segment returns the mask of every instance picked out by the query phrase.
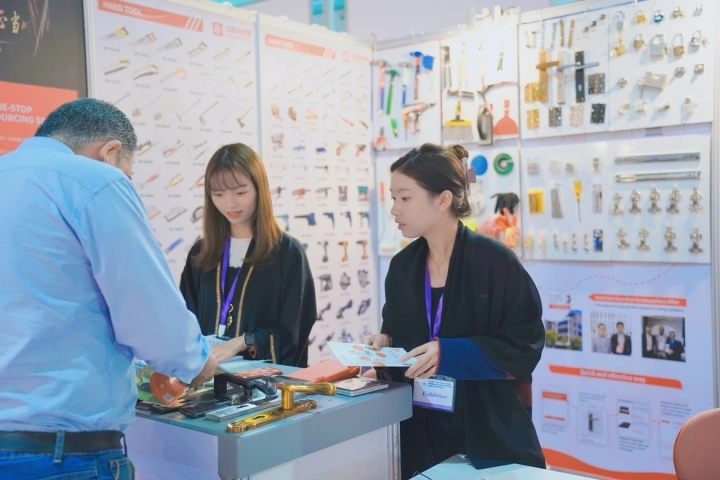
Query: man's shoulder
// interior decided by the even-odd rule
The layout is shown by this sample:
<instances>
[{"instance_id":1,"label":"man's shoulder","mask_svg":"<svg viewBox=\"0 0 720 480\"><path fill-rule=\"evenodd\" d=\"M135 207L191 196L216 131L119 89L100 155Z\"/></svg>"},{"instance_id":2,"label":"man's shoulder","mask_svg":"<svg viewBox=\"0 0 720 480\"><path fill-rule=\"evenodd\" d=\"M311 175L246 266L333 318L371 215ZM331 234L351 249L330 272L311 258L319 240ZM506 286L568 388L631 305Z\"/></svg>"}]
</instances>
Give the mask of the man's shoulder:
<instances>
[{"instance_id":1,"label":"man's shoulder","mask_svg":"<svg viewBox=\"0 0 720 480\"><path fill-rule=\"evenodd\" d=\"M8 174L15 170L21 175L24 170L36 178L41 178L45 176L52 176L58 179L61 183L94 191L101 189L109 184L125 178L125 174L119 169L105 163L76 154L58 141L46 138L34 137L23 142L20 148L4 156L0 164L0 170Z\"/></svg>"}]
</instances>

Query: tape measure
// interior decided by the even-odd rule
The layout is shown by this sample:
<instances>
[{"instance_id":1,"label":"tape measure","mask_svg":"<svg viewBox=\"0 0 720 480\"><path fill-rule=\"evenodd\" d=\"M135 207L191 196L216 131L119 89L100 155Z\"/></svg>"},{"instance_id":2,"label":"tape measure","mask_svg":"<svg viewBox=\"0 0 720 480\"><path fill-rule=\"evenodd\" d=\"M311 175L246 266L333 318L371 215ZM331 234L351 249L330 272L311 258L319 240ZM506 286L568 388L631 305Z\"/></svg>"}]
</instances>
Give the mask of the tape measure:
<instances>
[{"instance_id":1,"label":"tape measure","mask_svg":"<svg viewBox=\"0 0 720 480\"><path fill-rule=\"evenodd\" d=\"M505 153L499 153L495 158L493 164L494 170L500 175L507 175L512 172L514 166L514 162L512 158L509 154Z\"/></svg>"},{"instance_id":2,"label":"tape measure","mask_svg":"<svg viewBox=\"0 0 720 480\"><path fill-rule=\"evenodd\" d=\"M471 163L471 167L474 168L476 175L484 175L487 171L488 167L488 163L487 158L481 155L477 155L479 156L474 157Z\"/></svg>"}]
</instances>

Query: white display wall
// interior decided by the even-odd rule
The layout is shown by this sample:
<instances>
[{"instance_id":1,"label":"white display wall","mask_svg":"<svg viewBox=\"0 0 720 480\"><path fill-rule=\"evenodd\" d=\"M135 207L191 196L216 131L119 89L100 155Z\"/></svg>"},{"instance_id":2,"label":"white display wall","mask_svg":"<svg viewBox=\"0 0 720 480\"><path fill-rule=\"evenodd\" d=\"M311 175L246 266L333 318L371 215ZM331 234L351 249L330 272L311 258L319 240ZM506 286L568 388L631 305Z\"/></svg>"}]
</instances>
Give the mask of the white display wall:
<instances>
[{"instance_id":1,"label":"white display wall","mask_svg":"<svg viewBox=\"0 0 720 480\"><path fill-rule=\"evenodd\" d=\"M131 2L94 0L89 10L90 32L89 45L90 91L92 96L113 103L131 119L138 135L138 146L133 175L133 181L144 203L155 233L167 258L174 275L178 280L190 249L202 234L205 167L211 156L221 145L242 142L254 149L258 149L257 81L255 35L255 16L247 12L215 8L213 13L157 0L136 4Z\"/></svg>"},{"instance_id":2,"label":"white display wall","mask_svg":"<svg viewBox=\"0 0 720 480\"><path fill-rule=\"evenodd\" d=\"M371 51L367 45L345 36L267 16L260 16L260 56L262 148L274 196L275 213L281 225L305 246L316 282L318 320L309 338L309 363L333 357L327 345L327 341L360 342L363 337L378 331L377 274L375 264L376 241L371 234L371 199L374 194L374 168L371 155L370 68Z\"/></svg>"},{"instance_id":3,"label":"white display wall","mask_svg":"<svg viewBox=\"0 0 720 480\"><path fill-rule=\"evenodd\" d=\"M713 364L714 337L711 254L714 248L711 214L716 205L712 164L714 94L717 17L715 4L679 4L665 1L625 2L608 0L522 13L517 30L518 72L496 94L515 95L520 141L494 137L492 146L482 145L477 88L478 73L496 68L501 41L493 43L488 57L466 55L477 48L472 39L501 26L507 27L506 18L496 17L479 21L478 32L469 29L439 33L443 144L463 143L485 173L472 188L471 204L481 217L468 220L469 227L481 229L488 220L500 220L490 196L500 191L517 192L520 202L516 209L523 238L517 250L541 293L547 345L534 375L534 419L549 466L607 478L673 479L672 448L680 426L692 416L715 405L715 369L702 367ZM387 192L378 217L383 271L390 258L406 241L395 231ZM388 186L389 165L417 143L377 154L378 189ZM513 171L503 176L493 169L495 155L504 151L512 156ZM650 52L650 41L663 35L669 50ZM375 51L375 59L383 58L399 41ZM672 50L672 39L679 45L682 33L683 49ZM442 62L448 54L449 47L449 75ZM452 138L443 138L452 124Z\"/></svg>"},{"instance_id":4,"label":"white display wall","mask_svg":"<svg viewBox=\"0 0 720 480\"><path fill-rule=\"evenodd\" d=\"M316 325L309 338L309 363L332 357L326 341L356 342L379 329L374 237L371 233L374 168L371 155L370 47L347 36L308 26L211 4L170 3L158 0L142 4L100 0L89 2L91 95L111 102L126 113L133 122L139 137L133 180L145 204L152 225L175 277L179 279L190 248L202 235L204 172L211 155L223 144L243 142L260 153L268 171L277 223L305 246L316 283L318 314Z\"/></svg>"}]
</instances>

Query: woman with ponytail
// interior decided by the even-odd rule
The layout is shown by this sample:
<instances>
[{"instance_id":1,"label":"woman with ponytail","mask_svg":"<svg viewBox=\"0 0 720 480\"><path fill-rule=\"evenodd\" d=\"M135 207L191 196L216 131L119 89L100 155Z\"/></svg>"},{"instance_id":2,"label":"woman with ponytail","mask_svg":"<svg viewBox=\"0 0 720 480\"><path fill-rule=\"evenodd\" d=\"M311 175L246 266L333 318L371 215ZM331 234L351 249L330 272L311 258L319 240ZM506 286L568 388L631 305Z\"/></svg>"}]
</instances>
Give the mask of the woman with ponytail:
<instances>
[{"instance_id":1,"label":"woman with ponytail","mask_svg":"<svg viewBox=\"0 0 720 480\"><path fill-rule=\"evenodd\" d=\"M532 280L512 251L499 242L475 233L461 223L460 219L469 215L467 168L468 151L462 146L446 147L427 143L402 157L391 165L391 193L394 204L391 212L404 236L417 239L392 259L385 282L386 299L381 332L363 340L375 348L400 347L409 351L404 360L415 360L409 368L378 369L378 378L412 383L413 387L413 417L401 423L402 478L407 479L458 453L482 465L516 463L545 468L545 462L532 421L529 389L532 373L540 358L545 339L539 294Z\"/></svg>"}]
</instances>

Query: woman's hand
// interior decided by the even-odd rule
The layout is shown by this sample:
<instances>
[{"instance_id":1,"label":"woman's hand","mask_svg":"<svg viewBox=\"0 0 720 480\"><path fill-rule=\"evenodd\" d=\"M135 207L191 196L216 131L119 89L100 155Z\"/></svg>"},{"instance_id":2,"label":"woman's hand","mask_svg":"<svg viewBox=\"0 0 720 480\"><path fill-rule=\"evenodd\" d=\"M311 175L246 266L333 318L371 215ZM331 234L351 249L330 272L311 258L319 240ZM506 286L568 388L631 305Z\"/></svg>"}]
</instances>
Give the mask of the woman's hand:
<instances>
[{"instance_id":1,"label":"woman's hand","mask_svg":"<svg viewBox=\"0 0 720 480\"><path fill-rule=\"evenodd\" d=\"M211 348L212 354L219 363L226 361L236 356L247 348L243 335L239 336L219 344L213 345Z\"/></svg>"},{"instance_id":2,"label":"woman's hand","mask_svg":"<svg viewBox=\"0 0 720 480\"><path fill-rule=\"evenodd\" d=\"M369 345L375 350L379 350L383 348L391 346L390 337L384 334L376 334L364 338L361 343Z\"/></svg>"},{"instance_id":3,"label":"woman's hand","mask_svg":"<svg viewBox=\"0 0 720 480\"><path fill-rule=\"evenodd\" d=\"M406 370L405 376L409 378L421 378L426 379L437 374L440 360L440 349L438 341L431 341L412 350L402 357L401 361L406 362L415 356L416 362Z\"/></svg>"}]
</instances>

